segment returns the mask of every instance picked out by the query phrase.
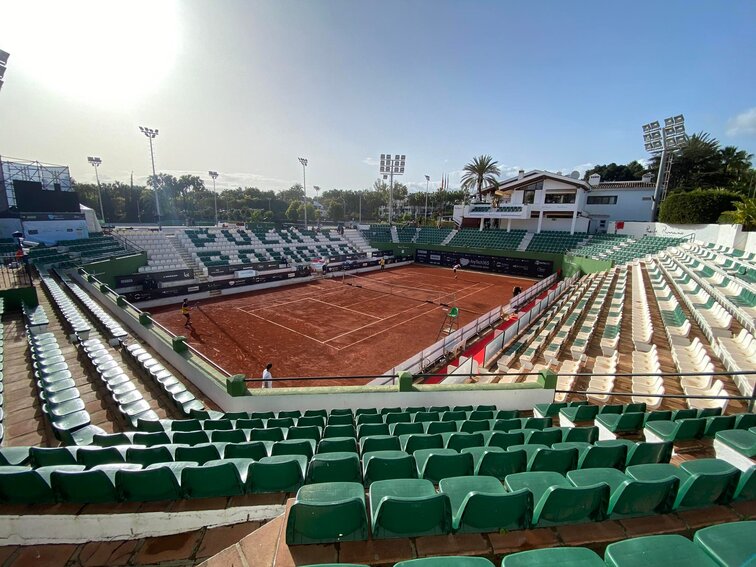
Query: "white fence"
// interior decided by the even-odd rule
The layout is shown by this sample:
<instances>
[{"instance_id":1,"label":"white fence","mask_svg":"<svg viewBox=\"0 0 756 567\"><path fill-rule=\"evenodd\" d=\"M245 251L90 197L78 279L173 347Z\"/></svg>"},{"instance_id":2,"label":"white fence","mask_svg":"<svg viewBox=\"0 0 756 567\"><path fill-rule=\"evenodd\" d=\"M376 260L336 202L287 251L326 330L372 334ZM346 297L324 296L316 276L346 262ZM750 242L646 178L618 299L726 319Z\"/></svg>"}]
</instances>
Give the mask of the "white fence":
<instances>
[{"instance_id":1,"label":"white fence","mask_svg":"<svg viewBox=\"0 0 756 567\"><path fill-rule=\"evenodd\" d=\"M400 371L408 371L413 374L421 373L443 358L448 354L464 346L470 338L491 327L500 321L502 312L512 311L526 304L533 298L552 285L557 280L557 274L553 274L526 290L515 298L513 298L507 306L501 306L494 309L438 341L424 350L386 372L388 376L375 379L370 383L375 385L393 383L394 378L390 377ZM529 322L533 316L533 310L530 310L521 317ZM542 305L546 298L533 307L538 309L537 314L544 308ZM518 322L517 327L522 328L523 323ZM554 292L550 292L549 297L554 298Z\"/></svg>"}]
</instances>

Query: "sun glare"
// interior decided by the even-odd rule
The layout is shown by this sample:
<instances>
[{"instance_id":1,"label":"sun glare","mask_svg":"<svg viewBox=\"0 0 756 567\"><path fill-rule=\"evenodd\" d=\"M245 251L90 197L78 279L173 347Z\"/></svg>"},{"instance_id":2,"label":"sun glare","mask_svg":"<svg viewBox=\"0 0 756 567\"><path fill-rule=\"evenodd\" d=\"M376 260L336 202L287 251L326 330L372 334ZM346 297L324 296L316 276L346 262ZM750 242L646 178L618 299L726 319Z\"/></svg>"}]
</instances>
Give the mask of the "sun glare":
<instances>
[{"instance_id":1,"label":"sun glare","mask_svg":"<svg viewBox=\"0 0 756 567\"><path fill-rule=\"evenodd\" d=\"M99 105L122 104L141 99L157 88L172 68L177 55L179 38L177 3L173 0L12 0L3 5L3 22L0 26L0 48L11 53L12 69L31 78L45 88L63 95Z\"/></svg>"}]
</instances>

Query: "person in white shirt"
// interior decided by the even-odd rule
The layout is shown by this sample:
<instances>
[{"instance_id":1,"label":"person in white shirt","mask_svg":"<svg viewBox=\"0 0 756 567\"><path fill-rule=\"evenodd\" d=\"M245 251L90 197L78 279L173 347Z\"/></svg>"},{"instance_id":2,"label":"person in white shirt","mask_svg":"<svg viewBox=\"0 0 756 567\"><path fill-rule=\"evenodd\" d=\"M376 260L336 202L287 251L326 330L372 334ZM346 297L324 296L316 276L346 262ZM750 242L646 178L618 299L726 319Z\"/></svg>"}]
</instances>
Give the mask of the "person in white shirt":
<instances>
[{"instance_id":1,"label":"person in white shirt","mask_svg":"<svg viewBox=\"0 0 756 567\"><path fill-rule=\"evenodd\" d=\"M270 371L272 367L272 363L268 363L265 368L262 374L262 388L273 388L273 379L272 375Z\"/></svg>"}]
</instances>

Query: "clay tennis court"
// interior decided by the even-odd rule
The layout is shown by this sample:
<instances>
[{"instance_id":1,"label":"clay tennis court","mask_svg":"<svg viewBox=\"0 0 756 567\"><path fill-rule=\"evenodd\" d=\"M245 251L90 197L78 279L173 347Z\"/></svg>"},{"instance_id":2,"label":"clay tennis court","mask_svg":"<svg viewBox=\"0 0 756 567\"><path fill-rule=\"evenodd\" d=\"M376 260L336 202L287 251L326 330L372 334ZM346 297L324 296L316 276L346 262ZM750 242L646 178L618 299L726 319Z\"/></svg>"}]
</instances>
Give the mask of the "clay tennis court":
<instances>
[{"instance_id":1,"label":"clay tennis court","mask_svg":"<svg viewBox=\"0 0 756 567\"><path fill-rule=\"evenodd\" d=\"M230 372L258 379L266 363L272 362L275 386L346 385L344 380L288 381L279 378L360 375L381 375L436 341L450 304L459 307L460 327L510 300L514 286L519 286L524 290L534 284L536 280L460 270L456 281L451 269L414 265L368 273L356 278L321 279L304 284L203 301L193 305L192 316L193 330L186 329L178 305L153 310L154 319L175 333L187 336L191 345ZM350 383L362 383L367 380L355 380Z\"/></svg>"}]
</instances>

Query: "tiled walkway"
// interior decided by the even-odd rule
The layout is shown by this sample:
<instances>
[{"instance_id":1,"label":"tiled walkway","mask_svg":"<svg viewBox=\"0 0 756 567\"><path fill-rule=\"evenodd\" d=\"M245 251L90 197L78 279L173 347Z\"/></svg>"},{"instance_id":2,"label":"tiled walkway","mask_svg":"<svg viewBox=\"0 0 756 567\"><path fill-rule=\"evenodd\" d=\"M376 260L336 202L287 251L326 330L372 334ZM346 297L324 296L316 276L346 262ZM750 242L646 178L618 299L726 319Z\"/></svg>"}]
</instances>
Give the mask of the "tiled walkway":
<instances>
[{"instance_id":1,"label":"tiled walkway","mask_svg":"<svg viewBox=\"0 0 756 567\"><path fill-rule=\"evenodd\" d=\"M173 567L189 567L197 565L247 536L261 526L261 522L247 522L228 526L203 529L169 536L126 541L94 542L78 545L58 545L14 546L0 547L0 567L92 567L169 565Z\"/></svg>"}]
</instances>

